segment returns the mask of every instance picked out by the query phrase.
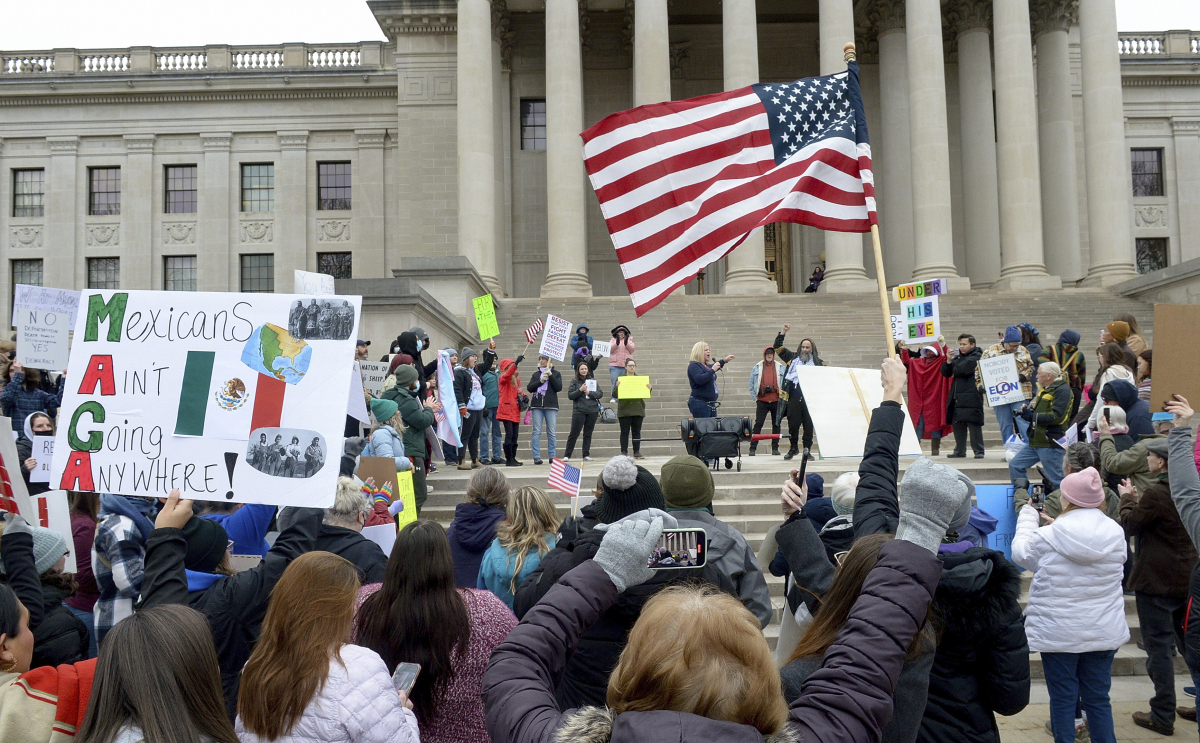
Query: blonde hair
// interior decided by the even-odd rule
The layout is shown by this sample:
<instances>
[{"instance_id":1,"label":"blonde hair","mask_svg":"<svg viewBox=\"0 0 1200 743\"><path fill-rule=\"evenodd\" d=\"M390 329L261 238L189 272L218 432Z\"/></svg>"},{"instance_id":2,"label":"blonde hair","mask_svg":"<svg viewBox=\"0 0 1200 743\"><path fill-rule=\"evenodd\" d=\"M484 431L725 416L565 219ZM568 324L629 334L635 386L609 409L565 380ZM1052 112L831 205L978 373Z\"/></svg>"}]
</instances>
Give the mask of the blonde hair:
<instances>
[{"instance_id":1,"label":"blonde hair","mask_svg":"<svg viewBox=\"0 0 1200 743\"><path fill-rule=\"evenodd\" d=\"M334 525L351 524L357 524L358 515L369 513L372 507L362 490L360 485L351 478L342 476L338 478L333 506L325 509L325 521Z\"/></svg>"},{"instance_id":2,"label":"blonde hair","mask_svg":"<svg viewBox=\"0 0 1200 743\"><path fill-rule=\"evenodd\" d=\"M408 428L404 425L400 411L398 410L393 416L386 421L378 422L371 429L372 434L384 425L390 426L398 435L403 433Z\"/></svg>"},{"instance_id":3,"label":"blonde hair","mask_svg":"<svg viewBox=\"0 0 1200 743\"><path fill-rule=\"evenodd\" d=\"M780 675L756 618L736 599L713 586L672 586L658 592L645 604L608 683L607 702L614 712L668 710L753 726L766 736L776 733L787 723L788 709L782 695ZM687 629L681 628L680 617L686 617Z\"/></svg>"},{"instance_id":4,"label":"blonde hair","mask_svg":"<svg viewBox=\"0 0 1200 743\"><path fill-rule=\"evenodd\" d=\"M509 498L506 508L506 520L497 527L496 535L501 545L515 554L515 564L509 590L515 595L518 579L527 555L531 550L536 549L540 558L550 550L546 537L555 533L561 524L556 506L548 494L537 486L524 486L515 491Z\"/></svg>"},{"instance_id":5,"label":"blonde hair","mask_svg":"<svg viewBox=\"0 0 1200 743\"><path fill-rule=\"evenodd\" d=\"M690 360L696 362L704 363L704 352L705 348L708 344L703 341L698 341L693 347L691 353Z\"/></svg>"}]
</instances>

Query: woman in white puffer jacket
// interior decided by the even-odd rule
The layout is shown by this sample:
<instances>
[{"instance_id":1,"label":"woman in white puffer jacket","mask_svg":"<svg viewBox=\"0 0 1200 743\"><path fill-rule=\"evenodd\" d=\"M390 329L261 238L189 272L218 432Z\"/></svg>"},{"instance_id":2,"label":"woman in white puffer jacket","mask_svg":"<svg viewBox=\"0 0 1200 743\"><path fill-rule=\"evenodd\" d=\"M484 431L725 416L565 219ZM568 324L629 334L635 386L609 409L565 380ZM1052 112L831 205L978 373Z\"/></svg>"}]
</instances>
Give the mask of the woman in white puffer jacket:
<instances>
[{"instance_id":1,"label":"woman in white puffer jacket","mask_svg":"<svg viewBox=\"0 0 1200 743\"><path fill-rule=\"evenodd\" d=\"M1100 474L1091 467L1065 477L1060 486L1064 511L1047 526L1038 528L1040 513L1027 503L1021 508L1012 545L1012 562L1034 572L1030 589L1025 626L1030 652L1041 652L1044 673L1050 698L1051 721L1056 743L1071 743L1075 740L1074 711L1078 699L1086 713L1093 743L1115 743L1109 691L1113 658L1117 649L1129 640L1122 586L1123 566L1127 556L1124 532L1102 509L1106 501Z\"/></svg>"},{"instance_id":2,"label":"woman in white puffer jacket","mask_svg":"<svg viewBox=\"0 0 1200 743\"><path fill-rule=\"evenodd\" d=\"M395 689L383 660L372 650L349 643L352 631L353 611L360 584L356 566L338 555L320 551L307 553L291 562L272 592L259 640L242 673L235 730L241 743L419 743L418 723L407 699Z\"/></svg>"}]
</instances>

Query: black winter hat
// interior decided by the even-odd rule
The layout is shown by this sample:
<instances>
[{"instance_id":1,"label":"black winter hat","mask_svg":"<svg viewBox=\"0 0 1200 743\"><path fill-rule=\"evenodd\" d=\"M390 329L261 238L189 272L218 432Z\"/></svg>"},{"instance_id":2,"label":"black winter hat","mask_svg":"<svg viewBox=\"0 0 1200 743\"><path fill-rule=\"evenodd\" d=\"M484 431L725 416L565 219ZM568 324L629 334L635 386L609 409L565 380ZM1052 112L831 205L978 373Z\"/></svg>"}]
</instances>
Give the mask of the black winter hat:
<instances>
[{"instance_id":1,"label":"black winter hat","mask_svg":"<svg viewBox=\"0 0 1200 743\"><path fill-rule=\"evenodd\" d=\"M652 508L666 510L666 504L662 489L653 475L643 467L636 465L632 458L625 456L616 456L606 464L602 473L603 493L594 503L593 507L601 523L613 523L636 512Z\"/></svg>"},{"instance_id":2,"label":"black winter hat","mask_svg":"<svg viewBox=\"0 0 1200 743\"><path fill-rule=\"evenodd\" d=\"M228 539L227 532L221 524L211 520L194 516L185 525L182 530L187 546L185 557L185 569L207 573L213 572L220 563L228 548Z\"/></svg>"}]
</instances>

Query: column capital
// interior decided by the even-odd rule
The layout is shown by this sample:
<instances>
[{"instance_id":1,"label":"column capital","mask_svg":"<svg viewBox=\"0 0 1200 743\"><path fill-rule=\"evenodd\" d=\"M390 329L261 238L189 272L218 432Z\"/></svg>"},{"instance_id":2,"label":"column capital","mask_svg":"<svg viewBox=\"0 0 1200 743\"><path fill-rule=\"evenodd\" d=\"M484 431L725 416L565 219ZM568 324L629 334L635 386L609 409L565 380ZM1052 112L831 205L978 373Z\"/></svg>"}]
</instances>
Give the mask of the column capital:
<instances>
[{"instance_id":1,"label":"column capital","mask_svg":"<svg viewBox=\"0 0 1200 743\"><path fill-rule=\"evenodd\" d=\"M635 0L624 0L622 33L623 49L627 52L631 52L635 33Z\"/></svg>"},{"instance_id":2,"label":"column capital","mask_svg":"<svg viewBox=\"0 0 1200 743\"><path fill-rule=\"evenodd\" d=\"M216 151L229 151L231 148L232 132L210 132L200 134L201 144L205 152Z\"/></svg>"},{"instance_id":3,"label":"column capital","mask_svg":"<svg viewBox=\"0 0 1200 743\"><path fill-rule=\"evenodd\" d=\"M1187 136L1200 136L1200 119L1194 118L1172 118L1171 121L1174 135L1178 136L1182 135Z\"/></svg>"},{"instance_id":4,"label":"column capital","mask_svg":"<svg viewBox=\"0 0 1200 743\"><path fill-rule=\"evenodd\" d=\"M278 132L279 143L282 150L306 150L309 131L282 131Z\"/></svg>"},{"instance_id":5,"label":"column capital","mask_svg":"<svg viewBox=\"0 0 1200 743\"><path fill-rule=\"evenodd\" d=\"M992 0L955 0L945 7L944 16L948 34L952 39L956 39L964 33L977 30L990 31L992 24Z\"/></svg>"},{"instance_id":6,"label":"column capital","mask_svg":"<svg viewBox=\"0 0 1200 743\"><path fill-rule=\"evenodd\" d=\"M689 58L689 50L692 43L691 41L672 42L669 46L670 68L672 78L683 78L682 63Z\"/></svg>"},{"instance_id":7,"label":"column capital","mask_svg":"<svg viewBox=\"0 0 1200 743\"><path fill-rule=\"evenodd\" d=\"M906 25L906 0L879 0L865 15L866 24L874 31L874 35L878 36L892 30L903 30Z\"/></svg>"},{"instance_id":8,"label":"column capital","mask_svg":"<svg viewBox=\"0 0 1200 743\"><path fill-rule=\"evenodd\" d=\"M1033 37L1035 38L1046 32L1057 30L1065 30L1078 22L1079 0L1030 0L1030 23Z\"/></svg>"},{"instance_id":9,"label":"column capital","mask_svg":"<svg viewBox=\"0 0 1200 743\"><path fill-rule=\"evenodd\" d=\"M500 43L501 51L501 71L511 71L511 64L517 33L512 27L511 14L507 7L506 0L492 0L492 38Z\"/></svg>"},{"instance_id":10,"label":"column capital","mask_svg":"<svg viewBox=\"0 0 1200 743\"><path fill-rule=\"evenodd\" d=\"M581 47L581 52L587 52L590 48L590 18L588 14L588 0L578 0L579 18L579 35Z\"/></svg>"},{"instance_id":11,"label":"column capital","mask_svg":"<svg viewBox=\"0 0 1200 743\"><path fill-rule=\"evenodd\" d=\"M52 155L73 155L77 154L79 143L79 136L50 136L52 137L45 137Z\"/></svg>"},{"instance_id":12,"label":"column capital","mask_svg":"<svg viewBox=\"0 0 1200 743\"><path fill-rule=\"evenodd\" d=\"M857 35L855 41L855 51L859 64L879 64L879 46L878 35L871 33L871 29L861 30L862 35Z\"/></svg>"},{"instance_id":13,"label":"column capital","mask_svg":"<svg viewBox=\"0 0 1200 743\"><path fill-rule=\"evenodd\" d=\"M127 153L132 153L153 152L155 142L156 138L154 134L127 134L123 137Z\"/></svg>"}]
</instances>

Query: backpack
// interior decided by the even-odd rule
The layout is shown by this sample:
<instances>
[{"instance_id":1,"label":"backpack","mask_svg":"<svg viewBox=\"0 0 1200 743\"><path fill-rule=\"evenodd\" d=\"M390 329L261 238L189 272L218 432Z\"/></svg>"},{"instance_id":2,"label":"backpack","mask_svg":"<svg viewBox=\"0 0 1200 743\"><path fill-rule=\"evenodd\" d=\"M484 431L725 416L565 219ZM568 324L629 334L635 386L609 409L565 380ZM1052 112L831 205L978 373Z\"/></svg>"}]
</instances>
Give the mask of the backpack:
<instances>
[{"instance_id":1,"label":"backpack","mask_svg":"<svg viewBox=\"0 0 1200 743\"><path fill-rule=\"evenodd\" d=\"M600 408L599 422L609 424L613 424L618 422L618 418L616 412L612 409L606 406L601 405Z\"/></svg>"}]
</instances>

